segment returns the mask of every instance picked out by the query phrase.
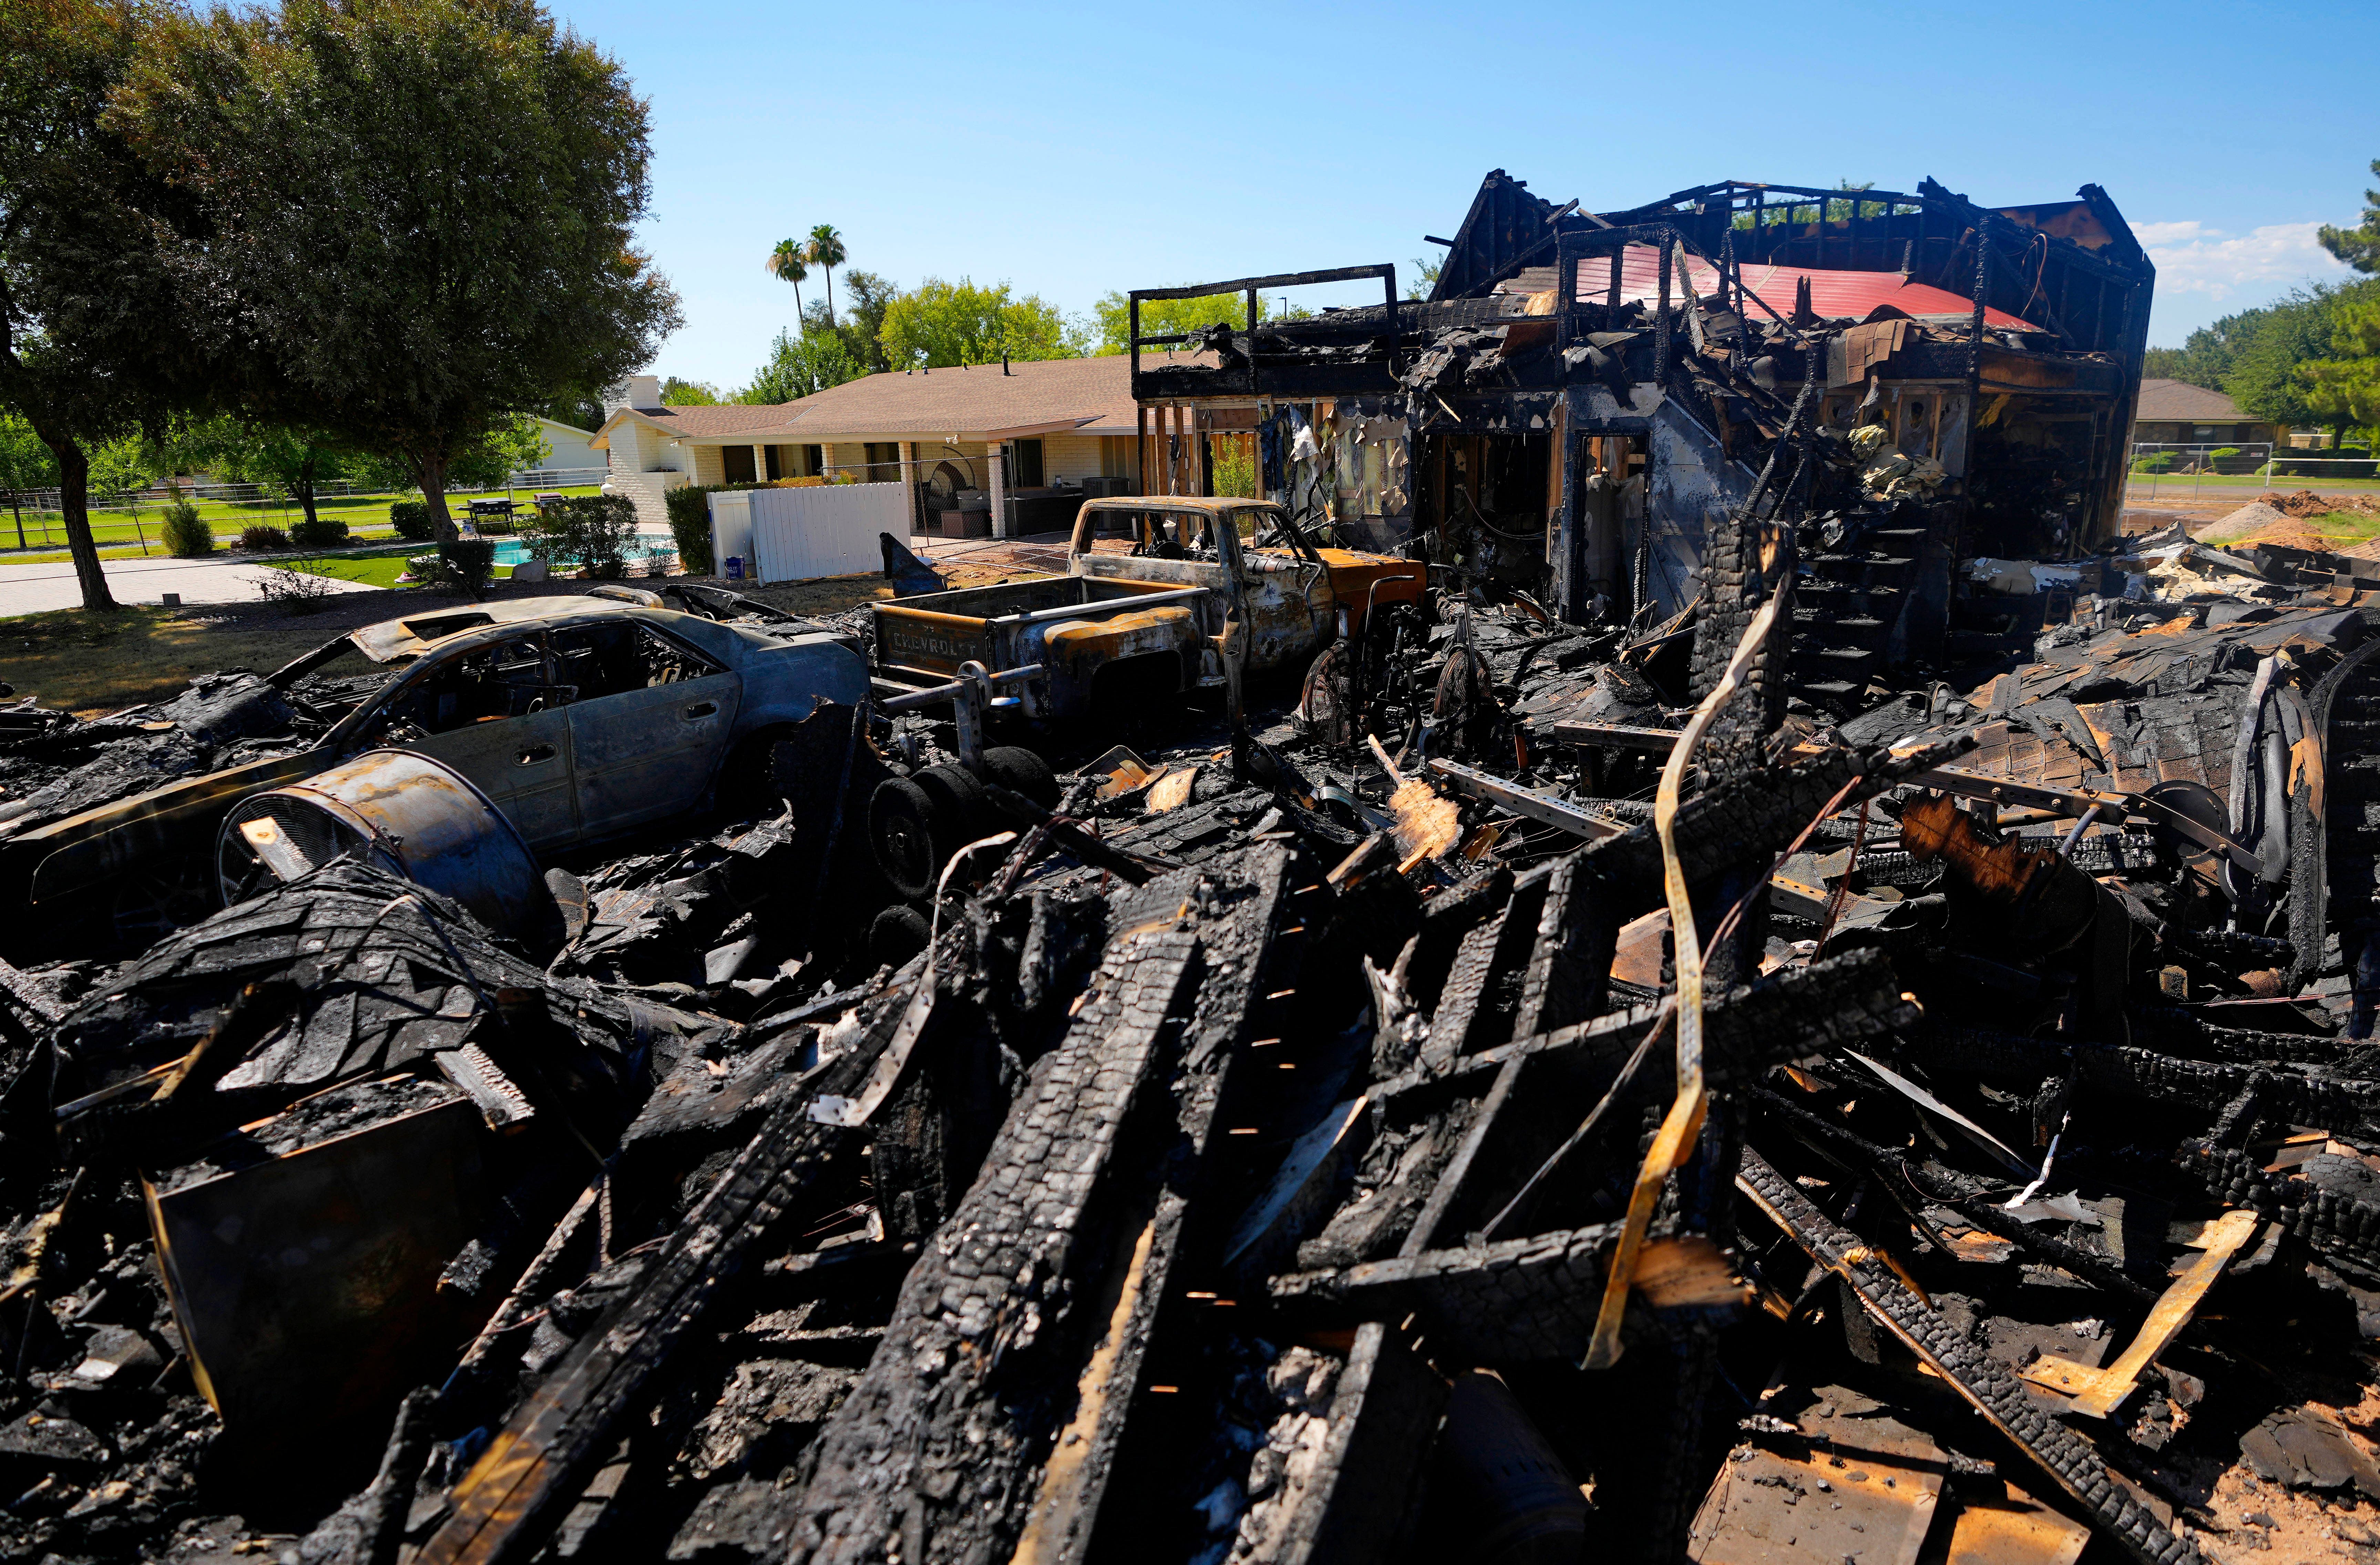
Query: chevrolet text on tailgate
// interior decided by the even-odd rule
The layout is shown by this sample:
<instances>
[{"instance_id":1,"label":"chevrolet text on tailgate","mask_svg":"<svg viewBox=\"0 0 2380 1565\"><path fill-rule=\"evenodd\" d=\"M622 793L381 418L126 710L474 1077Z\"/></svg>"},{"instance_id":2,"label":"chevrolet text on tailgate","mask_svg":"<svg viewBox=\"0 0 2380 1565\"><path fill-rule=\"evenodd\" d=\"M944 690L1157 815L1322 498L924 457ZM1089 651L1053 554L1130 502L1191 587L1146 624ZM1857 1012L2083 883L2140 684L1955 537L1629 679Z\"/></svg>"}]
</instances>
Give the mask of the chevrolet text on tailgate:
<instances>
[{"instance_id":1,"label":"chevrolet text on tailgate","mask_svg":"<svg viewBox=\"0 0 2380 1565\"><path fill-rule=\"evenodd\" d=\"M1373 604L1415 601L1421 589L1419 566L1396 557L1316 546L1281 505L1245 499L1168 496L1087 501L1076 517L1066 576L917 596L875 605L877 676L880 685L915 688L943 684L971 661L994 673L1039 664L1042 673L1014 687L1024 715L1039 721L1131 709L1136 703L1229 683L1223 658L1234 647L1244 673L1302 665L1340 636L1358 631ZM1105 530L1130 540L1130 552L1095 552L1094 541Z\"/></svg>"}]
</instances>

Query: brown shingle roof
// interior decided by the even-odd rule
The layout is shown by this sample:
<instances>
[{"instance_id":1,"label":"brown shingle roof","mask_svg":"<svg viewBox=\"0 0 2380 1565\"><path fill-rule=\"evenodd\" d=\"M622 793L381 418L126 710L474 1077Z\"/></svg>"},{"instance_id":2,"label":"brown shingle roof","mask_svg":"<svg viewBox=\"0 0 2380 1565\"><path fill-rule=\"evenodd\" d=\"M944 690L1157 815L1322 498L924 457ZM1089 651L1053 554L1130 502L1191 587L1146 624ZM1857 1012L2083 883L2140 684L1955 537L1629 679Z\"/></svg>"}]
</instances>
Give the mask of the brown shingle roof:
<instances>
[{"instance_id":1,"label":"brown shingle roof","mask_svg":"<svg viewBox=\"0 0 2380 1565\"><path fill-rule=\"evenodd\" d=\"M979 436L987 432L1072 424L1083 434L1132 435L1137 431L1137 406L1131 395L1129 355L1014 363L1004 375L1000 365L874 374L787 404L638 408L634 411L681 438L701 441L748 434L759 443L847 442L876 438ZM1172 361L1211 363L1211 355Z\"/></svg>"},{"instance_id":2,"label":"brown shingle roof","mask_svg":"<svg viewBox=\"0 0 2380 1565\"><path fill-rule=\"evenodd\" d=\"M792 438L817 441L880 435L965 433L1087 419L1087 432L1128 433L1136 430L1136 406L1130 394L1128 356L1118 355L1089 358L1016 362L1006 375L997 364L920 372L886 372L865 377L799 400L784 407Z\"/></svg>"},{"instance_id":3,"label":"brown shingle roof","mask_svg":"<svg viewBox=\"0 0 2380 1565\"><path fill-rule=\"evenodd\" d=\"M637 408L638 412L675 433L699 437L775 427L784 421L787 405L713 405Z\"/></svg>"},{"instance_id":4,"label":"brown shingle roof","mask_svg":"<svg viewBox=\"0 0 2380 1565\"><path fill-rule=\"evenodd\" d=\"M2168 379L2143 379L2134 421L2158 421L2230 423L2260 421L2242 412L2228 395L2183 382Z\"/></svg>"}]
</instances>

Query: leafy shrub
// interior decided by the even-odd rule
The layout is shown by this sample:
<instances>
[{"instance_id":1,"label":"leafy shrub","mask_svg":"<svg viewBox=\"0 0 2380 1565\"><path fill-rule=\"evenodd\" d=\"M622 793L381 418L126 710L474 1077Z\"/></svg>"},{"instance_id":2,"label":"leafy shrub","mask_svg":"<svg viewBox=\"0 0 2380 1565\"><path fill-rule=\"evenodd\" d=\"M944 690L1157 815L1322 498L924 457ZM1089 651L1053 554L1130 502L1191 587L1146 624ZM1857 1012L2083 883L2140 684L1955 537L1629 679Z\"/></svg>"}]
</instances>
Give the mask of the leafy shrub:
<instances>
[{"instance_id":1,"label":"leafy shrub","mask_svg":"<svg viewBox=\"0 0 2380 1565\"><path fill-rule=\"evenodd\" d=\"M633 503L624 494L569 497L549 502L541 508L529 539L532 557L550 563L575 563L584 567L589 576L614 578L625 572L624 549L636 531L636 514Z\"/></svg>"},{"instance_id":2,"label":"leafy shrub","mask_svg":"<svg viewBox=\"0 0 2380 1565\"><path fill-rule=\"evenodd\" d=\"M289 530L290 541L297 547L310 549L338 546L349 540L349 528L343 518L324 516L310 521L298 521Z\"/></svg>"},{"instance_id":3,"label":"leafy shrub","mask_svg":"<svg viewBox=\"0 0 2380 1565\"><path fill-rule=\"evenodd\" d=\"M161 533L162 540L169 553L176 557L195 558L207 556L213 552L213 539L211 528L201 518L195 505L176 489L165 510Z\"/></svg>"},{"instance_id":4,"label":"leafy shrub","mask_svg":"<svg viewBox=\"0 0 2380 1565\"><path fill-rule=\"evenodd\" d=\"M463 540L455 542L440 544L437 552L443 580L448 584L462 588L476 600L482 595L492 575L495 545L483 540Z\"/></svg>"},{"instance_id":5,"label":"leafy shrub","mask_svg":"<svg viewBox=\"0 0 2380 1565\"><path fill-rule=\"evenodd\" d=\"M287 552L291 547L291 540L286 532L276 527L260 524L247 527L240 534L239 546L243 551L254 552Z\"/></svg>"},{"instance_id":6,"label":"leafy shrub","mask_svg":"<svg viewBox=\"0 0 2380 1565\"><path fill-rule=\"evenodd\" d=\"M2172 471L2176 464L2175 454L2168 452L2160 452L2151 454L2139 459L2135 464L2134 471L2152 474L2161 474Z\"/></svg>"},{"instance_id":7,"label":"leafy shrub","mask_svg":"<svg viewBox=\"0 0 2380 1565\"><path fill-rule=\"evenodd\" d=\"M435 529L432 513L426 501L399 500L391 503L389 510L390 521L398 537L407 540L424 541L433 538Z\"/></svg>"},{"instance_id":8,"label":"leafy shrub","mask_svg":"<svg viewBox=\"0 0 2380 1565\"><path fill-rule=\"evenodd\" d=\"M731 486L687 486L665 491L665 504L669 525L677 548L679 559L689 575L709 576L716 569L711 559L707 495Z\"/></svg>"}]
</instances>

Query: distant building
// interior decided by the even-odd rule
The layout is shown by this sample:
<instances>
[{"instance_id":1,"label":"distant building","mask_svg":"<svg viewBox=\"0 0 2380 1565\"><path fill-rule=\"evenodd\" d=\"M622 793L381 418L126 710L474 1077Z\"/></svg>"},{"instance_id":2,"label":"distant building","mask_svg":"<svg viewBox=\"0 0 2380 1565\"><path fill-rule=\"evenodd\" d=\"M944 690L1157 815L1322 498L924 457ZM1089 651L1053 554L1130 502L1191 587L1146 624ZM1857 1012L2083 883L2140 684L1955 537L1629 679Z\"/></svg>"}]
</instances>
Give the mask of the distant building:
<instances>
[{"instance_id":1,"label":"distant building","mask_svg":"<svg viewBox=\"0 0 2380 1565\"><path fill-rule=\"evenodd\" d=\"M636 377L605 396L606 419L590 443L611 457L611 487L636 499L643 526L664 526L662 497L670 488L848 474L863 481L902 481L911 485L913 519L922 522L924 490L983 491L990 499L995 531L1042 530L1061 510L1069 523L1087 479L1114 492L1138 492L1137 419L1125 358L1113 356L873 374L783 405L662 406L657 377Z\"/></svg>"},{"instance_id":2,"label":"distant building","mask_svg":"<svg viewBox=\"0 0 2380 1565\"><path fill-rule=\"evenodd\" d=\"M2132 431L2133 443L2215 446L2281 443L2276 425L2249 418L2225 394L2171 379L2143 379Z\"/></svg>"},{"instance_id":3,"label":"distant building","mask_svg":"<svg viewBox=\"0 0 2380 1565\"><path fill-rule=\"evenodd\" d=\"M549 453L538 471L583 473L607 468L607 453L593 447L594 435L591 431L548 418L539 417L532 419L549 447Z\"/></svg>"}]
</instances>

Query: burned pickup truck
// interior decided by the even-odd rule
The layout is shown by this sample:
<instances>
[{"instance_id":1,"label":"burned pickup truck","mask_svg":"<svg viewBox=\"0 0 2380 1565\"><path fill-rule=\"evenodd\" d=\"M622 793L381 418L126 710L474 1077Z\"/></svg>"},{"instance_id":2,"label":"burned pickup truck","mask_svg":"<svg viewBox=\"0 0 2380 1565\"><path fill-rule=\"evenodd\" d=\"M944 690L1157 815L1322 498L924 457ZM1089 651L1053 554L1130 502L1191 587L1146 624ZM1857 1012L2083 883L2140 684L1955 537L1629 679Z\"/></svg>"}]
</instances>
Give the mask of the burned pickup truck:
<instances>
[{"instance_id":1,"label":"burned pickup truck","mask_svg":"<svg viewBox=\"0 0 2380 1565\"><path fill-rule=\"evenodd\" d=\"M216 829L242 800L318 776L371 749L416 751L458 772L512 822L529 849L541 855L600 842L688 809L747 780L757 784L771 744L823 701L855 706L866 698L865 664L844 639L802 625L761 628L666 609L653 594L616 588L608 595L483 603L384 622L343 636L267 676L233 676L201 714L181 722L184 701L124 715L125 739L171 743L202 722L243 735L230 744L176 752L170 766L130 767L81 795L62 787L51 806L0 821L0 895L41 916L21 921L23 951L98 923L130 940L188 923L218 904ZM54 747L102 737L92 724L49 741Z\"/></svg>"},{"instance_id":2,"label":"burned pickup truck","mask_svg":"<svg viewBox=\"0 0 2380 1565\"><path fill-rule=\"evenodd\" d=\"M1300 668L1340 637L1358 635L1374 607L1416 601L1424 585L1422 566L1392 556L1317 546L1281 505L1237 498L1171 496L1087 501L1076 519L1065 576L940 592L876 604L876 675L891 686L940 685L974 661L994 674L1039 665L1042 673L1013 686L1019 714L1037 721L1132 711L1146 703L1229 683L1226 658L1237 658L1241 673ZM1111 528L1130 540L1128 552L1099 550L1097 540Z\"/></svg>"}]
</instances>

